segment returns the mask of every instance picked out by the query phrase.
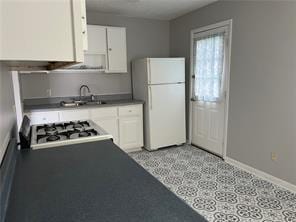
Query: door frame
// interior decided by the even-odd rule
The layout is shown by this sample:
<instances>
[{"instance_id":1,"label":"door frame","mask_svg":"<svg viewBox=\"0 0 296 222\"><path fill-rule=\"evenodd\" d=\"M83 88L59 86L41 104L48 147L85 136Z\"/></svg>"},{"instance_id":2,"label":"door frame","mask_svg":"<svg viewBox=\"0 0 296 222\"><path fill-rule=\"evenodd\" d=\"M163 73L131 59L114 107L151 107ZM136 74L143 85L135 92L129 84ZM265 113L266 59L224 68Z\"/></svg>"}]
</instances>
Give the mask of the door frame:
<instances>
[{"instance_id":1,"label":"door frame","mask_svg":"<svg viewBox=\"0 0 296 222\"><path fill-rule=\"evenodd\" d=\"M229 102L230 75L231 59L232 36L232 19L231 19L213 24L195 29L191 30L190 37L190 72L189 85L190 83L189 91L190 89L189 96L189 140L189 144L192 144L192 125L193 127L192 120L193 120L192 115L193 101L191 100L193 87L193 81L192 76L194 75L193 72L193 53L194 41L193 43L194 34L196 33L208 31L222 27L227 27L228 29L229 34L227 43L228 42L225 58L226 65L225 68L225 93L226 91L225 100L224 130L223 141L223 147L222 158L225 159L227 155L227 146L228 124Z\"/></svg>"}]
</instances>

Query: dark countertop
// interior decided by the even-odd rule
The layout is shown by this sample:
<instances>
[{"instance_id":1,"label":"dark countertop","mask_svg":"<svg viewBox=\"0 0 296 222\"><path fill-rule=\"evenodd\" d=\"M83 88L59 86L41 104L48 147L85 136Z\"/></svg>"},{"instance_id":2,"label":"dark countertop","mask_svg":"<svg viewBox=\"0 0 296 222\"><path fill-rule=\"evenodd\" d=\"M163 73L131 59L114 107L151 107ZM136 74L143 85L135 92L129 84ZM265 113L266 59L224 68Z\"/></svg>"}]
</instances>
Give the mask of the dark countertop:
<instances>
[{"instance_id":1,"label":"dark countertop","mask_svg":"<svg viewBox=\"0 0 296 222\"><path fill-rule=\"evenodd\" d=\"M70 145L61 147L35 150L21 150L18 156L13 184L6 216L6 222L63 222L67 221L76 222L120 222L124 221L131 222L199 222L207 221L176 196L109 140L89 143Z\"/></svg>"},{"instance_id":2,"label":"dark countertop","mask_svg":"<svg viewBox=\"0 0 296 222\"><path fill-rule=\"evenodd\" d=\"M129 105L142 104L145 102L141 100L127 99L122 99L120 100L114 100L106 101L106 104L103 104L85 105L74 107L64 107L62 106L58 103L40 104L28 105L24 105L24 112L31 112L46 111L65 110L81 109L98 108L103 107L122 106Z\"/></svg>"}]
</instances>

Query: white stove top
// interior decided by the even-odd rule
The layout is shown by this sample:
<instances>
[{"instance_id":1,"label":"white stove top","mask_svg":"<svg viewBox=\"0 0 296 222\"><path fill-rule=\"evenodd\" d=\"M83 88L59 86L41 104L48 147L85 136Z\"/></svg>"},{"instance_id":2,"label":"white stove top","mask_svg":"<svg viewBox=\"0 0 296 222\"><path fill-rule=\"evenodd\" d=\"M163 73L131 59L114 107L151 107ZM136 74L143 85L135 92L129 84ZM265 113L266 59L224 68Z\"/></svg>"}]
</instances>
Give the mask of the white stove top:
<instances>
[{"instance_id":1,"label":"white stove top","mask_svg":"<svg viewBox=\"0 0 296 222\"><path fill-rule=\"evenodd\" d=\"M32 149L37 149L53 147L68 145L72 144L83 143L102 140L110 139L114 138L103 129L92 121L90 120L84 120L82 121L60 122L61 123L46 124L34 125L32 126L31 145Z\"/></svg>"}]
</instances>

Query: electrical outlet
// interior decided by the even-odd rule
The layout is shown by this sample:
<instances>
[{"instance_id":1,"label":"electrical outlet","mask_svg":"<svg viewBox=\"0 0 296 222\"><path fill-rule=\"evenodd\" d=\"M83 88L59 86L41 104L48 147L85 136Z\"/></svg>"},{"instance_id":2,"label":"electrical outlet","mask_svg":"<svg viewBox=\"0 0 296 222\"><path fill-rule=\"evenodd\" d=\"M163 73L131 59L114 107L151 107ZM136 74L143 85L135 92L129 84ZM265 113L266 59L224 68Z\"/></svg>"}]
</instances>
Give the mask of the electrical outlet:
<instances>
[{"instance_id":1,"label":"electrical outlet","mask_svg":"<svg viewBox=\"0 0 296 222\"><path fill-rule=\"evenodd\" d=\"M271 152L271 159L272 161L276 161L277 159L277 154L275 152Z\"/></svg>"},{"instance_id":2,"label":"electrical outlet","mask_svg":"<svg viewBox=\"0 0 296 222\"><path fill-rule=\"evenodd\" d=\"M47 89L46 91L47 97L51 97L51 89Z\"/></svg>"}]
</instances>

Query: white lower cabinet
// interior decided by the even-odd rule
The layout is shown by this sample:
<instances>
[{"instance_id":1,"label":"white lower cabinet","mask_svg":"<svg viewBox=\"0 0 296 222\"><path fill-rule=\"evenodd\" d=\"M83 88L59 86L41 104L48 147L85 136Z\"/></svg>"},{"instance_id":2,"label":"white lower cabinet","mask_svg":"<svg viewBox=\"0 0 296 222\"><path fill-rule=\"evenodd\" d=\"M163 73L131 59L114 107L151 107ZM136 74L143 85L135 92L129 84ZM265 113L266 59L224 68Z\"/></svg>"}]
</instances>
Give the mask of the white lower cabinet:
<instances>
[{"instance_id":1,"label":"white lower cabinet","mask_svg":"<svg viewBox=\"0 0 296 222\"><path fill-rule=\"evenodd\" d=\"M101 127L107 132L113 136L113 142L117 145L119 146L121 144L119 144L118 127L117 118L104 118L100 119L94 120L95 123Z\"/></svg>"},{"instance_id":2,"label":"white lower cabinet","mask_svg":"<svg viewBox=\"0 0 296 222\"><path fill-rule=\"evenodd\" d=\"M115 107L106 107L96 108L82 109L62 110L58 111L36 112L26 113L31 120L31 124L44 124L48 123L61 122L83 120L91 119L98 125L113 136L113 142L117 145L123 150L127 152L132 151L139 150L143 145L143 111L142 104L135 105L131 105Z\"/></svg>"},{"instance_id":3,"label":"white lower cabinet","mask_svg":"<svg viewBox=\"0 0 296 222\"><path fill-rule=\"evenodd\" d=\"M127 117L121 117L119 120L119 126L120 142L120 146L123 150L127 150L142 147L143 145L143 133L142 120L140 116L129 116Z\"/></svg>"},{"instance_id":4,"label":"white lower cabinet","mask_svg":"<svg viewBox=\"0 0 296 222\"><path fill-rule=\"evenodd\" d=\"M119 139L117 113L117 107L107 107L105 108L95 108L90 110L90 119L92 120L98 125L113 136L113 140L115 144L119 146Z\"/></svg>"},{"instance_id":5,"label":"white lower cabinet","mask_svg":"<svg viewBox=\"0 0 296 222\"><path fill-rule=\"evenodd\" d=\"M139 150L143 145L143 115L142 104L138 105L133 105L116 107L98 108L90 110L91 119L100 126L113 136L115 144L125 151L129 152L130 151Z\"/></svg>"}]
</instances>

